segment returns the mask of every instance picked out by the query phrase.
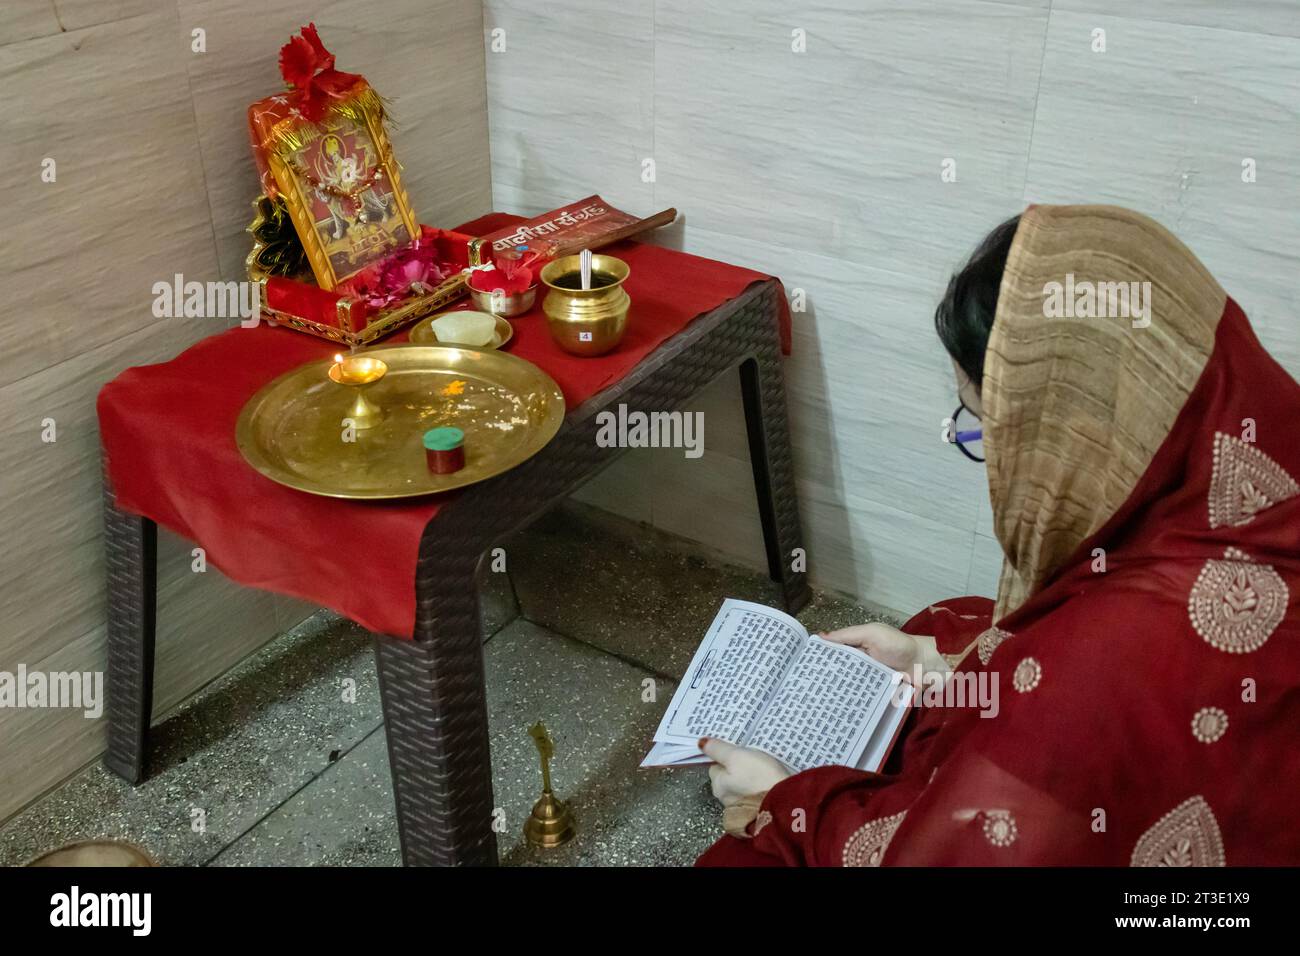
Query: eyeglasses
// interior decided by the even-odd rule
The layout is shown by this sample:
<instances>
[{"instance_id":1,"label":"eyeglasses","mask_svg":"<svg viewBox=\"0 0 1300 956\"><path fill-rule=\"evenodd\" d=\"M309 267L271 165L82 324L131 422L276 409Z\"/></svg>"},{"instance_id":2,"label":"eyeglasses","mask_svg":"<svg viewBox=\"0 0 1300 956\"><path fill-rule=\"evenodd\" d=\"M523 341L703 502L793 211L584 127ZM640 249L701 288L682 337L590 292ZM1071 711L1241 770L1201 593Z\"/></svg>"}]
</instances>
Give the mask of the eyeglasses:
<instances>
[{"instance_id":1,"label":"eyeglasses","mask_svg":"<svg viewBox=\"0 0 1300 956\"><path fill-rule=\"evenodd\" d=\"M955 445L962 454L972 461L983 463L985 459L982 455L982 428L978 426L978 420L962 402L954 411L949 419L945 420L943 437L945 441ZM975 427L961 428L962 421L961 417L963 412L967 415L967 423L973 420Z\"/></svg>"}]
</instances>

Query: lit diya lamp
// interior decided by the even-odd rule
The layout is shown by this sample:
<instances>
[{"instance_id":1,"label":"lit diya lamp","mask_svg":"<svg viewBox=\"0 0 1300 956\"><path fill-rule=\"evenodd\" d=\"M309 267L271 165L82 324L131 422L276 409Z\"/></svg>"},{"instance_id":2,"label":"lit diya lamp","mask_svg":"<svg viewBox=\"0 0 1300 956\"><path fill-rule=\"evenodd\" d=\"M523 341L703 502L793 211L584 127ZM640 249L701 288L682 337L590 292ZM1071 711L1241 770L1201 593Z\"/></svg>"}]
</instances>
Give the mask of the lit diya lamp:
<instances>
[{"instance_id":1,"label":"lit diya lamp","mask_svg":"<svg viewBox=\"0 0 1300 956\"><path fill-rule=\"evenodd\" d=\"M336 383L353 389L355 398L345 417L351 420L354 428L358 430L367 429L378 423L383 418L383 410L366 398L365 392L383 377L389 368L381 359L364 356L352 355L346 356L336 355L334 364L329 369L329 378Z\"/></svg>"}]
</instances>

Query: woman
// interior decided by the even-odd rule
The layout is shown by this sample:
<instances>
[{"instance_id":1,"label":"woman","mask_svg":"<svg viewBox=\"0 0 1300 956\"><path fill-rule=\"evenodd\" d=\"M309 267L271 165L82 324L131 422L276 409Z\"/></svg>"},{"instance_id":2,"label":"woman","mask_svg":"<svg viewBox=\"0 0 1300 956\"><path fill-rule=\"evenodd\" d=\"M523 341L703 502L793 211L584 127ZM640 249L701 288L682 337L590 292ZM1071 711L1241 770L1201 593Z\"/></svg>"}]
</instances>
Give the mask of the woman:
<instances>
[{"instance_id":1,"label":"woman","mask_svg":"<svg viewBox=\"0 0 1300 956\"><path fill-rule=\"evenodd\" d=\"M972 708L923 708L914 713L883 775L830 766L791 776L769 756L716 741L703 742L729 834L700 858L703 865L1225 865L1300 863L1300 830L1291 821L1300 775L1300 387L1259 345L1244 315L1189 250L1153 220L1119 208L1035 206L997 230L951 284L935 322L956 366L963 403L980 416L995 533L1006 555L996 603L969 597L927 609L899 631L873 624L828 634L901 669L988 671L999 683L1000 707L991 719Z\"/></svg>"}]
</instances>

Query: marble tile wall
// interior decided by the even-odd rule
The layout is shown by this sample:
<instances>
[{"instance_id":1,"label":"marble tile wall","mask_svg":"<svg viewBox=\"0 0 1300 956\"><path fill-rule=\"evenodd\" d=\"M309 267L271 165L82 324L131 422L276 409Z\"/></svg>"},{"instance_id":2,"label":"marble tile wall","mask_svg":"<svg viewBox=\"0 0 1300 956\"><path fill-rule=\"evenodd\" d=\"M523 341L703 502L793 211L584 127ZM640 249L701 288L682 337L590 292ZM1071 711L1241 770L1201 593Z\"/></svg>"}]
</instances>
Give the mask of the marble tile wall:
<instances>
[{"instance_id":1,"label":"marble tile wall","mask_svg":"<svg viewBox=\"0 0 1300 956\"><path fill-rule=\"evenodd\" d=\"M676 205L684 220L655 241L774 273L806 296L786 373L811 571L816 582L906 613L953 593L994 593L1000 559L981 471L939 441L939 422L956 403L948 363L932 332L932 311L948 276L989 228L1032 202L1114 202L1158 217L1198 252L1250 314L1265 343L1293 373L1300 373L1300 177L1300 15L1293 0L1232 4L1207 0L1026 0L1020 3L973 0L644 0L640 2L484 0L493 188L496 207L533 214L594 191L639 214ZM693 407L706 412L705 455L694 461L670 451L633 452L580 493L588 501L723 548L743 563L763 560L735 375L716 383ZM1257 182L1241 181L1244 158L1256 160ZM956 182L941 181L941 163L955 161ZM1105 52L1094 51L1096 30L1105 31Z\"/></svg>"},{"instance_id":2,"label":"marble tile wall","mask_svg":"<svg viewBox=\"0 0 1300 956\"><path fill-rule=\"evenodd\" d=\"M0 632L0 670L103 670L104 636L99 460L94 399L100 387L125 367L164 360L223 325L221 320L157 320L152 314L152 283L178 272L199 279L242 279L248 221L257 185L247 141L245 111L248 103L282 87L276 64L279 45L300 25L314 19L341 68L363 72L392 103L394 142L415 209L426 223L451 224L480 215L491 207L481 6L464 0L261 0L7 0L0 8L0 84L7 92L0 149L0 185L8 206L0 241L5 279L0 360ZM190 545L163 534L160 550L160 607L156 711L167 709L313 609L299 602L237 587L214 570L192 574ZM104 740L103 721L87 720L76 711L0 709L0 820L99 754ZM205 30L206 53L191 52L192 30ZM42 421L55 419L56 441L42 442ZM42 161L55 159L55 182L42 182Z\"/></svg>"}]
</instances>

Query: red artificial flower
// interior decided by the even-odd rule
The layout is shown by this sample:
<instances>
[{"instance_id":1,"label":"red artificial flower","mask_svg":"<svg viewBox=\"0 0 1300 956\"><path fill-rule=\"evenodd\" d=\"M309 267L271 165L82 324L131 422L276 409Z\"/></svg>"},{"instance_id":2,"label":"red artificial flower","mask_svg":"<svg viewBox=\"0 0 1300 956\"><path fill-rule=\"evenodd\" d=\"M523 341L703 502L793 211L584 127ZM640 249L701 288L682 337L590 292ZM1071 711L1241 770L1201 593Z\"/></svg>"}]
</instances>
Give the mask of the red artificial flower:
<instances>
[{"instance_id":1,"label":"red artificial flower","mask_svg":"<svg viewBox=\"0 0 1300 956\"><path fill-rule=\"evenodd\" d=\"M316 121L323 115L327 99L341 95L338 80L354 78L346 74L336 74L334 69L335 57L324 46L313 23L301 28L299 36L292 37L280 50L280 71L285 82L303 94L298 108L308 120Z\"/></svg>"},{"instance_id":2,"label":"red artificial flower","mask_svg":"<svg viewBox=\"0 0 1300 956\"><path fill-rule=\"evenodd\" d=\"M485 292L499 291L508 294L517 294L531 288L534 283L533 268L513 264L509 273L498 264L494 268L476 269L470 272L469 283L476 291Z\"/></svg>"},{"instance_id":3,"label":"red artificial flower","mask_svg":"<svg viewBox=\"0 0 1300 956\"><path fill-rule=\"evenodd\" d=\"M335 58L324 46L315 27L314 22L300 29L301 35L293 37L280 50L280 70L285 82L299 89L305 89L320 70L333 69Z\"/></svg>"},{"instance_id":4,"label":"red artificial flower","mask_svg":"<svg viewBox=\"0 0 1300 956\"><path fill-rule=\"evenodd\" d=\"M306 39L316 54L323 62L322 69L332 68L334 63L334 56L324 47L314 23L313 21L300 30L302 37Z\"/></svg>"},{"instance_id":5,"label":"red artificial flower","mask_svg":"<svg viewBox=\"0 0 1300 956\"><path fill-rule=\"evenodd\" d=\"M410 244L368 267L339 287L339 291L355 296L364 301L370 311L386 308L413 294L426 294L452 273L445 265L437 261L435 248L417 238Z\"/></svg>"},{"instance_id":6,"label":"red artificial flower","mask_svg":"<svg viewBox=\"0 0 1300 956\"><path fill-rule=\"evenodd\" d=\"M393 254L385 263L381 276L381 288L386 292L407 292L414 287L415 291L425 290L442 281L446 274L435 261L433 249L419 244L418 239L410 246Z\"/></svg>"}]
</instances>

